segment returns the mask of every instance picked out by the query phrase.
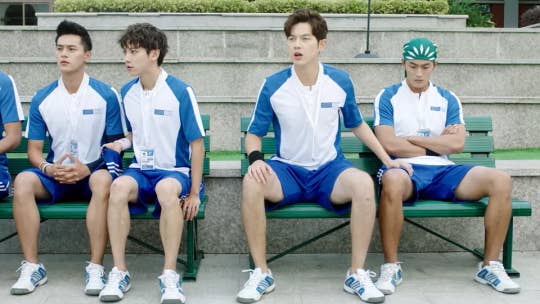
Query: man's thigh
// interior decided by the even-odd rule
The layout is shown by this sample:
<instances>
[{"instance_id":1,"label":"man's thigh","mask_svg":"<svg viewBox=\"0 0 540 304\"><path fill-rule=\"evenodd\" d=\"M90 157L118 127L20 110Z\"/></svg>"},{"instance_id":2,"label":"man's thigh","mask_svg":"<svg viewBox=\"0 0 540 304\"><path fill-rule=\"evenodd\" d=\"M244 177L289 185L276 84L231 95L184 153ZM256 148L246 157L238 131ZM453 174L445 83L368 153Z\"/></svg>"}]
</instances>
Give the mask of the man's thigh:
<instances>
[{"instance_id":1,"label":"man's thigh","mask_svg":"<svg viewBox=\"0 0 540 304\"><path fill-rule=\"evenodd\" d=\"M74 184L63 184L58 182L51 177L43 173L39 170L35 168L23 171L37 176L40 182L41 187L37 184L33 186L37 186L36 197L37 204L50 204L64 200L90 200L91 194L88 177L81 180Z\"/></svg>"},{"instance_id":2,"label":"man's thigh","mask_svg":"<svg viewBox=\"0 0 540 304\"><path fill-rule=\"evenodd\" d=\"M158 195L172 192L179 197L185 196L189 193L191 186L191 181L188 175L178 172L174 171L158 170L161 171L155 177L153 182L156 195Z\"/></svg>"},{"instance_id":3,"label":"man's thigh","mask_svg":"<svg viewBox=\"0 0 540 304\"><path fill-rule=\"evenodd\" d=\"M425 180L425 187L419 188L418 190L420 198L453 201L468 200L472 198L458 197L456 190L460 184L468 183L465 178L475 167L468 165L450 165L446 166L434 166L436 173L433 175L431 180Z\"/></svg>"},{"instance_id":4,"label":"man's thigh","mask_svg":"<svg viewBox=\"0 0 540 304\"><path fill-rule=\"evenodd\" d=\"M461 200L475 200L479 199L488 195L488 186L498 177L505 174L496 169L480 166L475 166L464 176L462 180L456 188L455 193L456 197Z\"/></svg>"},{"instance_id":5,"label":"man's thigh","mask_svg":"<svg viewBox=\"0 0 540 304\"><path fill-rule=\"evenodd\" d=\"M265 160L273 172L267 179L267 183L264 187L264 197L267 204L268 210L276 208L276 207L300 201L302 196L304 187L301 183L301 177L303 168L299 167L275 160Z\"/></svg>"}]
</instances>

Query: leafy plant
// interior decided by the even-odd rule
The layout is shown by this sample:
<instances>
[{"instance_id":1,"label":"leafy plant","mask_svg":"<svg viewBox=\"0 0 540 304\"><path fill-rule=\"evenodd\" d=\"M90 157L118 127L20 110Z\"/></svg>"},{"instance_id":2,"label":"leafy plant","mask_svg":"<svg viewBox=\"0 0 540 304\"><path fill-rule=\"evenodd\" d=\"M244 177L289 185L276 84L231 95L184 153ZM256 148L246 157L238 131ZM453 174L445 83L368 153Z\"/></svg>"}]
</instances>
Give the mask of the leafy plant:
<instances>
[{"instance_id":1,"label":"leafy plant","mask_svg":"<svg viewBox=\"0 0 540 304\"><path fill-rule=\"evenodd\" d=\"M468 15L467 24L468 27L493 27L492 16L489 9L489 6L484 4L477 4L472 1L474 0L448 0L449 8L449 14L454 15Z\"/></svg>"}]
</instances>

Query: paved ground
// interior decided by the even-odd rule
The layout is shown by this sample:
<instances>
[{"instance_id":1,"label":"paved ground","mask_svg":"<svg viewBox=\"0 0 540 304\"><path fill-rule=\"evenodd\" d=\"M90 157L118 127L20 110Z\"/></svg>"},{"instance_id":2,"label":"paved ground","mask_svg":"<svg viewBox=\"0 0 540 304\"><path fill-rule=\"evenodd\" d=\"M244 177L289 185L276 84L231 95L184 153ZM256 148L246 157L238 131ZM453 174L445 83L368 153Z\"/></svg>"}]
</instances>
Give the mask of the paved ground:
<instances>
[{"instance_id":1,"label":"paved ground","mask_svg":"<svg viewBox=\"0 0 540 304\"><path fill-rule=\"evenodd\" d=\"M521 273L521 278L517 279L523 290L519 295L507 295L496 292L489 287L481 285L472 280L478 259L467 253L440 253L402 254L404 281L395 294L387 297L385 303L448 303L457 304L539 303L540 288L540 252L514 252L514 265ZM342 291L342 285L349 257L342 254L319 254L315 255L293 255L271 264L276 280L276 288L274 292L263 297L262 303L298 304L303 303L315 304L320 303L360 303L359 299ZM0 258L0 304L29 303L36 304L99 303L97 298L84 296L82 273L84 260L88 257L81 255L44 255L40 257L48 270L49 283L39 288L32 294L24 296L10 296L9 288L17 278L16 269L21 257L17 255L3 254ZM235 303L235 294L248 276L240 270L247 268L247 257L243 255L207 255L202 264L197 282L184 282L183 286L187 296L187 303L193 304L198 303ZM128 255L128 261L132 277L132 288L121 303L159 303L159 293L157 282L162 260L160 255ZM377 272L382 258L380 254L370 254L367 265ZM110 269L111 257L106 256L106 266Z\"/></svg>"}]
</instances>

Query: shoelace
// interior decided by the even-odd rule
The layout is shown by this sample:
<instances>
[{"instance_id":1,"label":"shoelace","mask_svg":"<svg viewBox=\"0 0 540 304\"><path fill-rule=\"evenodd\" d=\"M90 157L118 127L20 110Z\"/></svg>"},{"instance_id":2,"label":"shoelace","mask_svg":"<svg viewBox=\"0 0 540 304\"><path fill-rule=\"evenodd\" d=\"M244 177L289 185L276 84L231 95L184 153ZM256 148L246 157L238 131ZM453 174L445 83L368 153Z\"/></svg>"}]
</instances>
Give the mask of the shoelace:
<instances>
[{"instance_id":1,"label":"shoelace","mask_svg":"<svg viewBox=\"0 0 540 304\"><path fill-rule=\"evenodd\" d=\"M249 272L250 274L250 276L248 280L244 285L244 287L251 287L256 288L258 285L261 279L261 273L256 274L254 269L246 269L246 270L242 270L243 274L245 272Z\"/></svg>"},{"instance_id":2,"label":"shoelace","mask_svg":"<svg viewBox=\"0 0 540 304\"><path fill-rule=\"evenodd\" d=\"M490 270L497 275L498 278L499 276L499 279L509 279L509 278L503 266L500 262L491 262L489 266Z\"/></svg>"},{"instance_id":3,"label":"shoelace","mask_svg":"<svg viewBox=\"0 0 540 304\"><path fill-rule=\"evenodd\" d=\"M175 289L177 288L178 278L172 275L165 275L162 280L163 283L166 289Z\"/></svg>"},{"instance_id":4,"label":"shoelace","mask_svg":"<svg viewBox=\"0 0 540 304\"><path fill-rule=\"evenodd\" d=\"M16 272L20 272L21 273L20 277L23 278L27 278L31 277L34 271L35 271L34 267L27 262L26 261L22 261L20 266L17 270Z\"/></svg>"},{"instance_id":5,"label":"shoelace","mask_svg":"<svg viewBox=\"0 0 540 304\"><path fill-rule=\"evenodd\" d=\"M375 277L376 275L376 273L370 270L366 270L366 271L358 273L359 272L355 273L358 275L356 276L364 288L370 287L375 288L371 278Z\"/></svg>"},{"instance_id":6,"label":"shoelace","mask_svg":"<svg viewBox=\"0 0 540 304\"><path fill-rule=\"evenodd\" d=\"M102 268L96 265L89 264L90 267L87 267L86 270L88 273L90 278L91 277L96 276L101 277L103 274L104 273Z\"/></svg>"},{"instance_id":7,"label":"shoelace","mask_svg":"<svg viewBox=\"0 0 540 304\"><path fill-rule=\"evenodd\" d=\"M111 271L109 274L108 280L106 285L105 288L108 289L117 289L120 281L121 281L122 277L122 273L120 272L115 272Z\"/></svg>"},{"instance_id":8,"label":"shoelace","mask_svg":"<svg viewBox=\"0 0 540 304\"><path fill-rule=\"evenodd\" d=\"M380 278L378 278L382 281L387 281L391 280L392 277L398 267L393 264L391 264L387 263L389 264L384 264L381 271Z\"/></svg>"}]
</instances>

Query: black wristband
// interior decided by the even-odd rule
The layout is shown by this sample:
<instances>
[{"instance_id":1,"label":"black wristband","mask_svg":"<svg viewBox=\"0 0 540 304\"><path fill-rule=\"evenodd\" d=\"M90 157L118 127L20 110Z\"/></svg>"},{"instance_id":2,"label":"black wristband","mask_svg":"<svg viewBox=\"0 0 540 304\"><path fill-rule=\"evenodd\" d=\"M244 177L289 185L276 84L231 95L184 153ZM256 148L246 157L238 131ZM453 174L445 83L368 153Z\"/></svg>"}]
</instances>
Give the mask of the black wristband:
<instances>
[{"instance_id":1,"label":"black wristband","mask_svg":"<svg viewBox=\"0 0 540 304\"><path fill-rule=\"evenodd\" d=\"M89 169L91 174L92 173L93 173L103 161L102 157L101 157L97 159L97 160L87 164L85 164Z\"/></svg>"},{"instance_id":2,"label":"black wristband","mask_svg":"<svg viewBox=\"0 0 540 304\"><path fill-rule=\"evenodd\" d=\"M441 155L431 150L426 148L426 156L439 156Z\"/></svg>"},{"instance_id":3,"label":"black wristband","mask_svg":"<svg viewBox=\"0 0 540 304\"><path fill-rule=\"evenodd\" d=\"M260 160L264 160L264 154L257 150L253 151L248 155L249 164L252 165L255 161Z\"/></svg>"}]
</instances>

